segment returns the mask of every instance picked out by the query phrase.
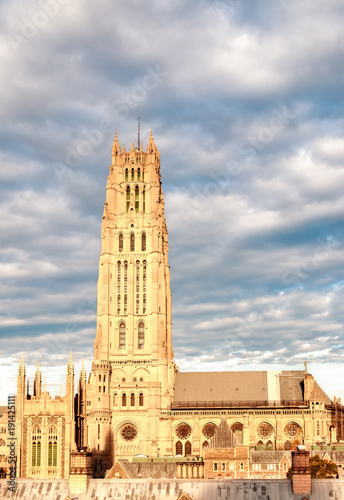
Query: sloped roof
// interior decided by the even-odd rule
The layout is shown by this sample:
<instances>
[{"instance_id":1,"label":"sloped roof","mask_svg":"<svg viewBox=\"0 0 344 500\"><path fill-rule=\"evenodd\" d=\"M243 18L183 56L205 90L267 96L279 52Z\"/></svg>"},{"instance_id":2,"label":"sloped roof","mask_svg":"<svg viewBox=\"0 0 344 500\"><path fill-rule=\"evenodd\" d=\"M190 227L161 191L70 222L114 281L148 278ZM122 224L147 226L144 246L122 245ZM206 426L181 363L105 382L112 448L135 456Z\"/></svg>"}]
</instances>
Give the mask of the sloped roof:
<instances>
[{"instance_id":1,"label":"sloped roof","mask_svg":"<svg viewBox=\"0 0 344 500\"><path fill-rule=\"evenodd\" d=\"M310 401L322 401L326 403L326 404L330 404L331 402L325 393L320 387L316 381L314 387L314 388L309 398Z\"/></svg>"},{"instance_id":2,"label":"sloped roof","mask_svg":"<svg viewBox=\"0 0 344 500\"><path fill-rule=\"evenodd\" d=\"M223 418L210 441L209 445L209 449L215 449L234 448L238 444L236 439L226 420Z\"/></svg>"},{"instance_id":3,"label":"sloped roof","mask_svg":"<svg viewBox=\"0 0 344 500\"><path fill-rule=\"evenodd\" d=\"M261 451L251 450L250 453L250 461L251 463L272 464L274 463L279 464L282 459L283 455L286 455L291 463L291 452L285 451Z\"/></svg>"},{"instance_id":4,"label":"sloped roof","mask_svg":"<svg viewBox=\"0 0 344 500\"><path fill-rule=\"evenodd\" d=\"M130 462L127 460L118 460L118 462L122 467L127 474L129 478L149 478L158 479L162 478L171 479L175 478L177 475L177 463L173 462Z\"/></svg>"},{"instance_id":5,"label":"sloped roof","mask_svg":"<svg viewBox=\"0 0 344 500\"><path fill-rule=\"evenodd\" d=\"M267 372L263 371L257 372L189 372L176 374L174 400L176 402L205 401L203 402L218 401L264 401L268 399L267 388Z\"/></svg>"}]
</instances>

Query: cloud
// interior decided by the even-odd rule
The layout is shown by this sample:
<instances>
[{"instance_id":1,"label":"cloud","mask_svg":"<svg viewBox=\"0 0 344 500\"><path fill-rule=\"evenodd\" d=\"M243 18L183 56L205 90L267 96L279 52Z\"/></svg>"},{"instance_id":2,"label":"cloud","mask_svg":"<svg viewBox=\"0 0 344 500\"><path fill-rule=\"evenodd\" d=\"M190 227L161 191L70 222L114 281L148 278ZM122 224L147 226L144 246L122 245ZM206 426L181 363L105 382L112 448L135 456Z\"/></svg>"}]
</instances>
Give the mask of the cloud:
<instances>
[{"instance_id":1,"label":"cloud","mask_svg":"<svg viewBox=\"0 0 344 500\"><path fill-rule=\"evenodd\" d=\"M301 368L304 358L311 360L312 372L330 396L342 395L343 333L343 139L344 127L342 94L344 46L342 23L343 2L276 2L268 8L261 0L248 4L240 0L164 1L151 0L144 4L135 0L84 5L81 1L53 0L31 3L2 1L0 62L2 70L0 163L0 311L1 361L5 371L11 370L10 387L14 391L19 352L24 347L29 374L33 374L38 352L47 371L47 385L56 393L64 376L70 347L78 367L84 356L90 369L95 331L96 292L101 224L114 130L128 149L137 139L137 117L141 116L141 137L145 147L151 130L161 154L173 296L173 339L175 356L182 370L264 369Z\"/></svg>"}]
</instances>

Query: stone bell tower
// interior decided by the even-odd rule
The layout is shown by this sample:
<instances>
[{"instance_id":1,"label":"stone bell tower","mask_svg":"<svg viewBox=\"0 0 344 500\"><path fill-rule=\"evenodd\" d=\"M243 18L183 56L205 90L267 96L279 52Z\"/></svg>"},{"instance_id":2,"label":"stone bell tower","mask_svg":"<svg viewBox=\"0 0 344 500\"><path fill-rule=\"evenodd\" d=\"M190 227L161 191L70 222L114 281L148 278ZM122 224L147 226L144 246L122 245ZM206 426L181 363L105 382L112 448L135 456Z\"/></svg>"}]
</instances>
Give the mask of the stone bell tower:
<instances>
[{"instance_id":1,"label":"stone bell tower","mask_svg":"<svg viewBox=\"0 0 344 500\"><path fill-rule=\"evenodd\" d=\"M135 148L133 143L130 152L120 148L116 133L112 151L112 163L107 183L107 192L101 233L102 241L99 269L97 311L97 332L94 344L94 360L87 391L89 439L90 448L96 458L94 468L100 476L102 470L114 462L115 458L128 458L140 452L155 457L163 447L166 452L170 440L169 431L159 419L160 411L168 408L171 402L175 371L171 334L171 305L170 272L168 262L168 237L164 212L164 199L161 185L160 156L151 132L146 152Z\"/></svg>"}]
</instances>

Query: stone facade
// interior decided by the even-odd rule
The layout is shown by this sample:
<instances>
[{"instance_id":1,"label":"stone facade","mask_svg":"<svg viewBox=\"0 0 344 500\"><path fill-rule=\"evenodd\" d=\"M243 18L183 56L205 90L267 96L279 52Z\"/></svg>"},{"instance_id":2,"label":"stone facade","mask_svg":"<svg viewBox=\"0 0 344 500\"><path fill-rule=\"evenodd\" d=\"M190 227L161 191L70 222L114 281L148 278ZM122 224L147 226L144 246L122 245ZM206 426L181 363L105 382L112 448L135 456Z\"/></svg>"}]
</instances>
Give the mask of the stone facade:
<instances>
[{"instance_id":1,"label":"stone facade","mask_svg":"<svg viewBox=\"0 0 344 500\"><path fill-rule=\"evenodd\" d=\"M116 135L112 149L112 161L108 178L101 234L102 244L99 266L96 331L94 345L94 359L88 381L83 367L78 383L78 394L74 397L74 368L71 358L67 366L66 394L52 399L46 390L42 390L42 377L38 366L35 377L33 396L26 394L25 366L22 359L18 374L17 409L18 455L20 475L25 478L69 478L71 451L88 449L91 453L93 477L102 477L119 460L131 460L136 454L151 457L169 457L177 455L210 458L213 451L206 449L223 419L237 440L234 450L224 450L219 464L225 463L224 470L211 471L206 465L206 477L224 476L241 478L250 476L249 454L251 449L262 450L289 451L304 443L308 449L317 443L336 443L344 439L343 410L340 400L332 403L307 370L264 372L180 373L173 359L172 341L170 271L168 260L168 237L164 211L164 198L161 186L160 155L151 134L146 151L133 145L129 151L120 146Z\"/></svg>"}]
</instances>

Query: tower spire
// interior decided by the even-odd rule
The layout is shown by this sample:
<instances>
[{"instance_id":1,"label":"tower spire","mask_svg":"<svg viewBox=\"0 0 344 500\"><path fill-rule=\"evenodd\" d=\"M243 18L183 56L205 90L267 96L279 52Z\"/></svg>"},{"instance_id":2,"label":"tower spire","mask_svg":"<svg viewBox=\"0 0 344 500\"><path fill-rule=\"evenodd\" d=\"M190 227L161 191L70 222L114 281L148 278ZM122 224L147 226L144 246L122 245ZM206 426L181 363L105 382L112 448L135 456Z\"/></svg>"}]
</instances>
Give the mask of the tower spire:
<instances>
[{"instance_id":1,"label":"tower spire","mask_svg":"<svg viewBox=\"0 0 344 500\"><path fill-rule=\"evenodd\" d=\"M140 117L138 117L138 149L140 152Z\"/></svg>"},{"instance_id":2,"label":"tower spire","mask_svg":"<svg viewBox=\"0 0 344 500\"><path fill-rule=\"evenodd\" d=\"M18 368L18 375L25 375L26 373L25 364L24 366L23 350L21 353L21 359L20 364Z\"/></svg>"}]
</instances>

